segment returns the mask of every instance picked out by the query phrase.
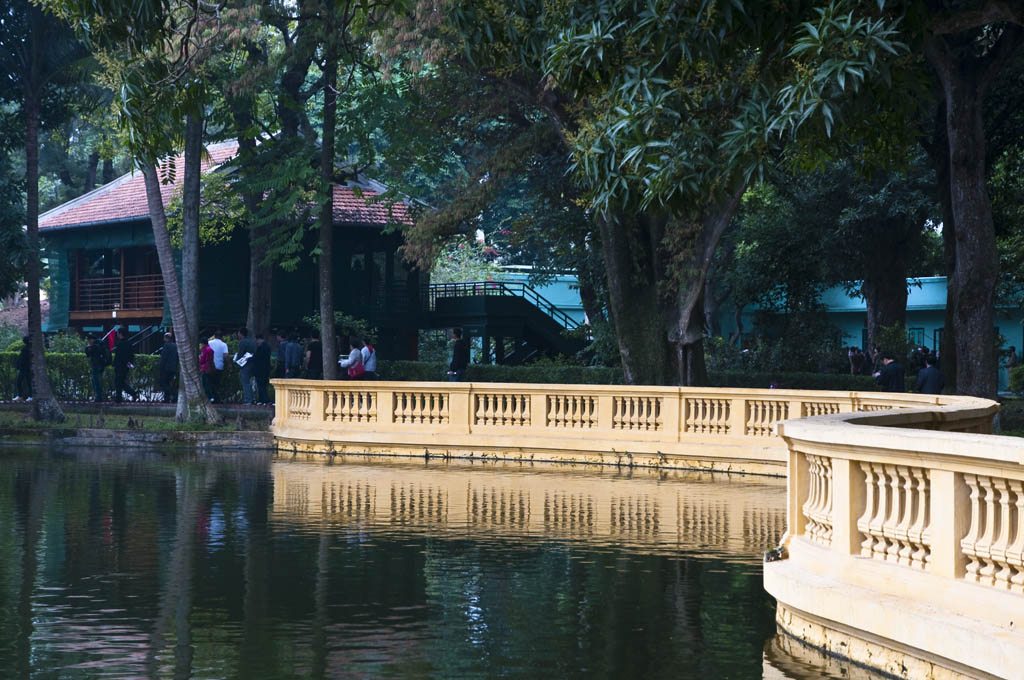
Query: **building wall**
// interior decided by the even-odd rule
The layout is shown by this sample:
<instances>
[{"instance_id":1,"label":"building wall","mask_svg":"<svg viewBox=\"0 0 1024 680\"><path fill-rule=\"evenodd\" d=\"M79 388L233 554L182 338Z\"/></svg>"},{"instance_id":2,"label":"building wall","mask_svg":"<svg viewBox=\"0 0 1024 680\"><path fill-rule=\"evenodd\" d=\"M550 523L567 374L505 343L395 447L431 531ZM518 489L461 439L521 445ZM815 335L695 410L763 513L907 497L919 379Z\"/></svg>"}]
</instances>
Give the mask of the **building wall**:
<instances>
[{"instance_id":1,"label":"building wall","mask_svg":"<svg viewBox=\"0 0 1024 680\"><path fill-rule=\"evenodd\" d=\"M577 322L582 324L586 322L586 317L577 285L577 277L572 274L560 274L553 277L546 283L539 285L532 285L529 280L531 268L527 267L511 267L505 269L500 276L502 280L526 284L531 287L540 295Z\"/></svg>"}]
</instances>

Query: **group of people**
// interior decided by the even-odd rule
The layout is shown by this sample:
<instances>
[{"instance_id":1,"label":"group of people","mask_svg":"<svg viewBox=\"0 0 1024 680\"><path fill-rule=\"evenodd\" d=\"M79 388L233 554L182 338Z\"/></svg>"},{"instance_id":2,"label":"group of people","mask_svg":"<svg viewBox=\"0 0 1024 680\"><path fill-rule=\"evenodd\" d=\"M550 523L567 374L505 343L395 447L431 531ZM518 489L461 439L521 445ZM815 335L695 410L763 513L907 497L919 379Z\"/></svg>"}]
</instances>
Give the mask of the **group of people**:
<instances>
[{"instance_id":1,"label":"group of people","mask_svg":"<svg viewBox=\"0 0 1024 680\"><path fill-rule=\"evenodd\" d=\"M293 379L301 378L319 380L323 378L323 354L324 350L319 331L313 329L305 343L305 348L300 342L300 336L296 334L287 335L279 331L277 352L278 362L277 377ZM348 340L349 352L341 354L337 361L342 371L338 378L343 379L353 379L368 380L377 378L377 353L370 338L351 336Z\"/></svg>"},{"instance_id":2,"label":"group of people","mask_svg":"<svg viewBox=\"0 0 1024 680\"><path fill-rule=\"evenodd\" d=\"M199 356L199 365L203 387L211 403L218 403L222 400L220 394L223 374L230 360L238 366L244 404L270 405L269 382L271 375L271 349L263 334L257 334L253 337L248 328L243 327L235 333L238 342L237 351L228 359L230 351L221 331L217 330L212 337L202 340Z\"/></svg>"},{"instance_id":3,"label":"group of people","mask_svg":"<svg viewBox=\"0 0 1024 680\"><path fill-rule=\"evenodd\" d=\"M106 368L112 365L114 370L114 381L115 389L112 400L117 403L122 402L125 394L137 401L139 392L130 384L129 375L134 366L135 356L135 349L124 328L119 328L113 335L113 351L108 343L108 336L101 337L93 332L87 336L87 344L84 352L90 363L91 373L91 384L96 402L106 401L106 393L103 386ZM174 370L177 371L177 352L172 339ZM162 356L161 365L161 381L163 378L164 360ZM170 333L164 336L166 344ZM172 352L168 352L168 359Z\"/></svg>"},{"instance_id":4,"label":"group of people","mask_svg":"<svg viewBox=\"0 0 1024 680\"><path fill-rule=\"evenodd\" d=\"M877 359L875 363L876 370L872 373L877 384L886 392L906 392L905 369L894 354L887 352L880 352L876 349ZM944 386L944 380L938 365L938 359L936 355L930 352L925 352L922 357L924 365L918 372L914 391L923 394L940 394Z\"/></svg>"},{"instance_id":5,"label":"group of people","mask_svg":"<svg viewBox=\"0 0 1024 680\"><path fill-rule=\"evenodd\" d=\"M850 374L855 375L873 375L884 368L884 353L880 347L876 346L869 352L852 345L848 350L848 356L850 367ZM928 347L921 345L913 348L909 356L910 360L909 367L910 371L919 371L925 367L927 358L931 356L936 366L938 362L938 354L932 352Z\"/></svg>"}]
</instances>

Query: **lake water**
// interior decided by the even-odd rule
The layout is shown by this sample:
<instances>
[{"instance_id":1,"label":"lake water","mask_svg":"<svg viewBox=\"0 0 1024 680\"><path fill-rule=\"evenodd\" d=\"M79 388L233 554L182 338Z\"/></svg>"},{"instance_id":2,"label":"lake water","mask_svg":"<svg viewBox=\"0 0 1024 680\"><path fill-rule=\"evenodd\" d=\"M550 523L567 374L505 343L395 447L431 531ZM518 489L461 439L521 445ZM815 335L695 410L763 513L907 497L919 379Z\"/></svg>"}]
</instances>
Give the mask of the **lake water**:
<instances>
[{"instance_id":1,"label":"lake water","mask_svg":"<svg viewBox=\"0 0 1024 680\"><path fill-rule=\"evenodd\" d=\"M774 603L761 587L761 557L785 531L785 482L771 478L584 468L381 460L369 457L303 458L257 454L179 455L92 450L0 449L0 678L487 678L840 678L844 672L774 636Z\"/></svg>"}]
</instances>

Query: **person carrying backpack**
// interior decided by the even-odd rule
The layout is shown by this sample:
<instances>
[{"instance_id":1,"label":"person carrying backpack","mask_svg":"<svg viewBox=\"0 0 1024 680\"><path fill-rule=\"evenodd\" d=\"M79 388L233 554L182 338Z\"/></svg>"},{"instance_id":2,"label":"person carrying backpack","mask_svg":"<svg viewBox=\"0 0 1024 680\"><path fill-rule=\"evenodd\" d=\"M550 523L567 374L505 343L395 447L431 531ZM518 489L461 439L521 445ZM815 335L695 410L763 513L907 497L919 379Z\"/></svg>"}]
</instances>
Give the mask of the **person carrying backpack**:
<instances>
[{"instance_id":1,"label":"person carrying backpack","mask_svg":"<svg viewBox=\"0 0 1024 680\"><path fill-rule=\"evenodd\" d=\"M122 401L123 393L127 392L133 400L139 400L139 393L128 382L128 373L134 366L134 347L127 337L126 331L120 327L117 332L117 341L114 352L114 365L115 387L114 401L118 403Z\"/></svg>"},{"instance_id":2,"label":"person carrying backpack","mask_svg":"<svg viewBox=\"0 0 1024 680\"><path fill-rule=\"evenodd\" d=\"M87 339L87 345L84 351L90 362L91 368L91 379L95 402L104 402L103 379L105 368L111 364L111 354L106 342L98 341L97 334L90 334Z\"/></svg>"},{"instance_id":3,"label":"person carrying backpack","mask_svg":"<svg viewBox=\"0 0 1024 680\"><path fill-rule=\"evenodd\" d=\"M16 362L17 377L16 382L16 386L17 394L13 401L20 401L23 399L27 402L32 401L31 350L30 336L23 336L23 344Z\"/></svg>"}]
</instances>

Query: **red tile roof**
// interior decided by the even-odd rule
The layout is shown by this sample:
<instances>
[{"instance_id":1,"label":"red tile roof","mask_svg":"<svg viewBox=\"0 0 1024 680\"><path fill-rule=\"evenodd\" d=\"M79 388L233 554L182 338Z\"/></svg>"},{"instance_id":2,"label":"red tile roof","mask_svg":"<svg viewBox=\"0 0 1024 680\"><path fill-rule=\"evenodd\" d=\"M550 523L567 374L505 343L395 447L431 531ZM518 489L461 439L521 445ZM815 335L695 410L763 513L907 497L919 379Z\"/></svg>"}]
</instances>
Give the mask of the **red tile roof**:
<instances>
[{"instance_id":1,"label":"red tile roof","mask_svg":"<svg viewBox=\"0 0 1024 680\"><path fill-rule=\"evenodd\" d=\"M42 214L39 221L40 230L81 225L96 225L133 219L148 219L148 209L143 178L139 171L127 174L108 184ZM334 185L334 220L336 224L359 224L382 225L397 223L411 224L408 205L400 199L373 202L386 189L376 182L358 183L362 197L357 196L352 186ZM231 141L209 146L201 165L202 172L217 168L234 157L237 151L237 142ZM165 206L181 190L183 179L183 155L175 158L175 181L160 186Z\"/></svg>"},{"instance_id":2,"label":"red tile roof","mask_svg":"<svg viewBox=\"0 0 1024 680\"><path fill-rule=\"evenodd\" d=\"M138 219L148 219L148 209L142 172L134 171L123 176L104 186L48 211L40 216L39 225L41 230L54 227ZM237 151L237 142L225 142L208 147L201 164L202 172L218 167L233 157ZM175 171L174 182L160 185L165 206L181 190L183 179L183 155L175 157ZM166 164L160 170L170 166Z\"/></svg>"},{"instance_id":3,"label":"red tile roof","mask_svg":"<svg viewBox=\"0 0 1024 680\"><path fill-rule=\"evenodd\" d=\"M412 224L408 205L400 199L383 200L378 202L373 201L380 194L372 189L360 187L361 197L356 195L352 187L335 185L333 195L333 214L335 224Z\"/></svg>"}]
</instances>

